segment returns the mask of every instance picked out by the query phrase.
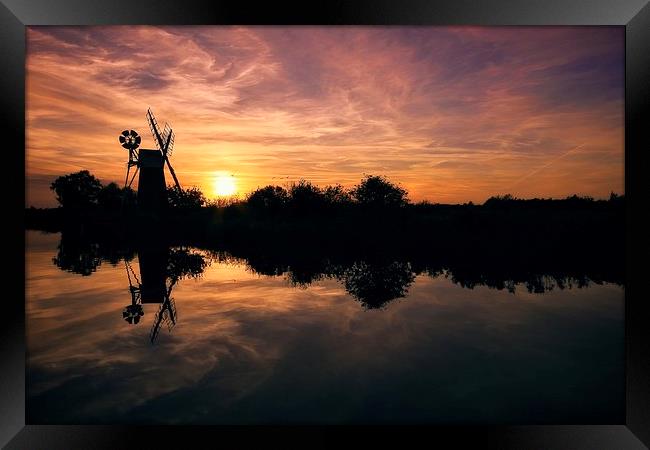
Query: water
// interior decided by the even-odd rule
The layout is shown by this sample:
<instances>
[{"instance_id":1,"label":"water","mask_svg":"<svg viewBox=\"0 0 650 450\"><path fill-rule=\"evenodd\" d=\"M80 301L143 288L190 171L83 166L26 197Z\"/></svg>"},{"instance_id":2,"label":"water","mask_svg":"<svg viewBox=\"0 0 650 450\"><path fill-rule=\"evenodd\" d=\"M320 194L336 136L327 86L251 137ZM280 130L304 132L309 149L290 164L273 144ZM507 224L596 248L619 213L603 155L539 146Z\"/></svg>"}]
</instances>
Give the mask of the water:
<instances>
[{"instance_id":1,"label":"water","mask_svg":"<svg viewBox=\"0 0 650 450\"><path fill-rule=\"evenodd\" d=\"M408 262L356 262L346 265L327 265L307 274L295 267L283 270L221 253L198 249L172 249L173 258L161 276L158 253L112 251L108 257L94 247L59 246L60 235L28 231L26 252L27 386L27 423L151 423L184 424L280 423L592 423L624 423L624 287L611 283L592 283L588 279L560 280L539 276L531 283L504 283L504 290L460 279L451 272L419 270ZM168 299L164 290L173 285Z\"/></svg>"}]
</instances>

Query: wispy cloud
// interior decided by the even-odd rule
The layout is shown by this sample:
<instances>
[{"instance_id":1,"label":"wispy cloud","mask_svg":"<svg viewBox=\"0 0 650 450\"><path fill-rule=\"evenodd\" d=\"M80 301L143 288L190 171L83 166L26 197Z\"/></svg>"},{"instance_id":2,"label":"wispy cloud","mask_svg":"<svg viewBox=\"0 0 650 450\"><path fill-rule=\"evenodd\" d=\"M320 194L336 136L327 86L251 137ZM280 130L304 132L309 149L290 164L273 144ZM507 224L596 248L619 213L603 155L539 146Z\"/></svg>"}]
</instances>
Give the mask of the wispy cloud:
<instances>
[{"instance_id":1,"label":"wispy cloud","mask_svg":"<svg viewBox=\"0 0 650 450\"><path fill-rule=\"evenodd\" d=\"M577 193L601 197L623 189L623 30L619 27L218 27L130 27L29 27L27 37L27 204L54 204L53 196L40 180L85 167L105 181L122 181L126 155L116 141L120 130L131 127L144 135L144 147L153 146L143 114L148 106L175 127L177 138L173 162L183 185L197 185L211 195L213 174L219 170L235 174L242 192L282 179L308 178L318 183L354 184L366 173L383 173L411 191L411 198L448 202L481 201L512 186L513 194L525 196L561 196ZM582 150L557 158L580 144ZM555 161L546 170L536 171L550 160Z\"/></svg>"}]
</instances>

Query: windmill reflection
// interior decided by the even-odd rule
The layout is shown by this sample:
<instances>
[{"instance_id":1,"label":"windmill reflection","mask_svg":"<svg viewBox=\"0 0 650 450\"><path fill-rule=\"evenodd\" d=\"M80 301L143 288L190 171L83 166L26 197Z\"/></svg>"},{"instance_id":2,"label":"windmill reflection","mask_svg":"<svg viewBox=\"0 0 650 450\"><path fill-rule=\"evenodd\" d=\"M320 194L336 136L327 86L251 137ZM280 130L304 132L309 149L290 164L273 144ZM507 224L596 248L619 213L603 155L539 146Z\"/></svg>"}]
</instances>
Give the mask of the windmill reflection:
<instances>
[{"instance_id":1,"label":"windmill reflection","mask_svg":"<svg viewBox=\"0 0 650 450\"><path fill-rule=\"evenodd\" d=\"M141 284L130 263L126 260L124 261L129 284L129 291L131 295L131 304L126 306L123 312L123 317L128 323L133 324L139 323L140 319L144 314L143 308L141 304Z\"/></svg>"},{"instance_id":2,"label":"windmill reflection","mask_svg":"<svg viewBox=\"0 0 650 450\"><path fill-rule=\"evenodd\" d=\"M138 253L139 258L140 278L138 276L130 262L125 260L125 265L131 298L131 304L126 306L122 313L124 320L131 324L138 324L144 313L143 304L156 304L160 305L154 317L149 337L151 342L155 342L164 324L170 332L177 322L177 312L174 299L172 295L172 290L179 280L188 277L192 278L200 276L208 263L202 255L183 248L171 249L165 244L154 246L150 245L142 248Z\"/></svg>"},{"instance_id":3,"label":"windmill reflection","mask_svg":"<svg viewBox=\"0 0 650 450\"><path fill-rule=\"evenodd\" d=\"M183 246L171 246L165 236L152 232L144 238L136 235L137 240L113 240L108 236L89 235L78 232L64 232L52 261L61 270L86 276L93 275L105 261L120 269L123 262L131 302L121 310L123 319L129 324L136 325L144 321L146 304L159 305L151 323L150 342L155 342L164 325L170 332L179 320L172 290L182 278L198 278L208 264L208 260L226 264L233 262L245 264L253 273L276 277L285 276L291 285L304 288L319 280L330 279L340 282L347 293L366 309L382 309L393 301L406 297L417 276L426 275L434 279L443 276L455 284L468 289L484 286L513 293L523 288L530 293L543 293L555 289L586 287L593 283L611 282L622 285L622 274L608 266L589 270L588 261L578 267L569 265L567 269L550 271L532 261L511 260L506 257L496 257L490 260L472 255L463 258L425 254L406 259L401 255L358 255L320 253L307 247L285 247L267 250L254 247L244 247L228 250L207 248L202 251ZM137 253L138 264L132 263Z\"/></svg>"}]
</instances>

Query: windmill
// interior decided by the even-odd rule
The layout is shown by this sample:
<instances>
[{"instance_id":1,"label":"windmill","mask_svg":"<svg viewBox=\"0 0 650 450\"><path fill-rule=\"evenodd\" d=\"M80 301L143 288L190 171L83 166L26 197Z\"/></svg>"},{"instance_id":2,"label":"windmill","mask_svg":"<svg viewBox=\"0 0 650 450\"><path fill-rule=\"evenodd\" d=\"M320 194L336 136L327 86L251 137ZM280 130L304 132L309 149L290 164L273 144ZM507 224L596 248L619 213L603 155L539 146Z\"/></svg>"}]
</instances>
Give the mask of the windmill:
<instances>
[{"instance_id":1,"label":"windmill","mask_svg":"<svg viewBox=\"0 0 650 450\"><path fill-rule=\"evenodd\" d=\"M119 137L119 142L129 152L125 182L125 187L130 187L138 173L140 174L138 184L138 207L143 210L158 211L165 207L167 202L166 193L166 187L164 175L164 165L166 164L177 188L181 190L180 184L169 159L173 150L175 135L170 125L165 122L162 132L150 108L146 112L147 121L157 149L138 149L142 139L135 130L124 130ZM136 167L133 175L129 178L131 167Z\"/></svg>"}]
</instances>

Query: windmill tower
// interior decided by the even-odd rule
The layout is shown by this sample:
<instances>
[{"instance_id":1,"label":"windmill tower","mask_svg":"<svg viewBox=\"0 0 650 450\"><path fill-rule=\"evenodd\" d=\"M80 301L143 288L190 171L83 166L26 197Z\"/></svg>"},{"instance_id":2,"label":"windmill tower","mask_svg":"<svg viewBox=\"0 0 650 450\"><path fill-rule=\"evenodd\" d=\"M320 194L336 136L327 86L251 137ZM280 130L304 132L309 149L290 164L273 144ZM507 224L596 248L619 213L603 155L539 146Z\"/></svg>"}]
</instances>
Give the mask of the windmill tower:
<instances>
[{"instance_id":1,"label":"windmill tower","mask_svg":"<svg viewBox=\"0 0 650 450\"><path fill-rule=\"evenodd\" d=\"M125 187L130 187L139 171L138 190L138 206L141 211L148 212L158 212L163 210L167 203L167 197L164 170L164 165L166 164L177 188L182 189L169 159L173 151L174 139L175 135L169 124L166 123L161 131L150 108L145 115L157 149L138 149L142 139L135 130L124 130L119 137L120 144L129 151L125 183ZM129 180L130 170L135 166L135 171Z\"/></svg>"}]
</instances>

